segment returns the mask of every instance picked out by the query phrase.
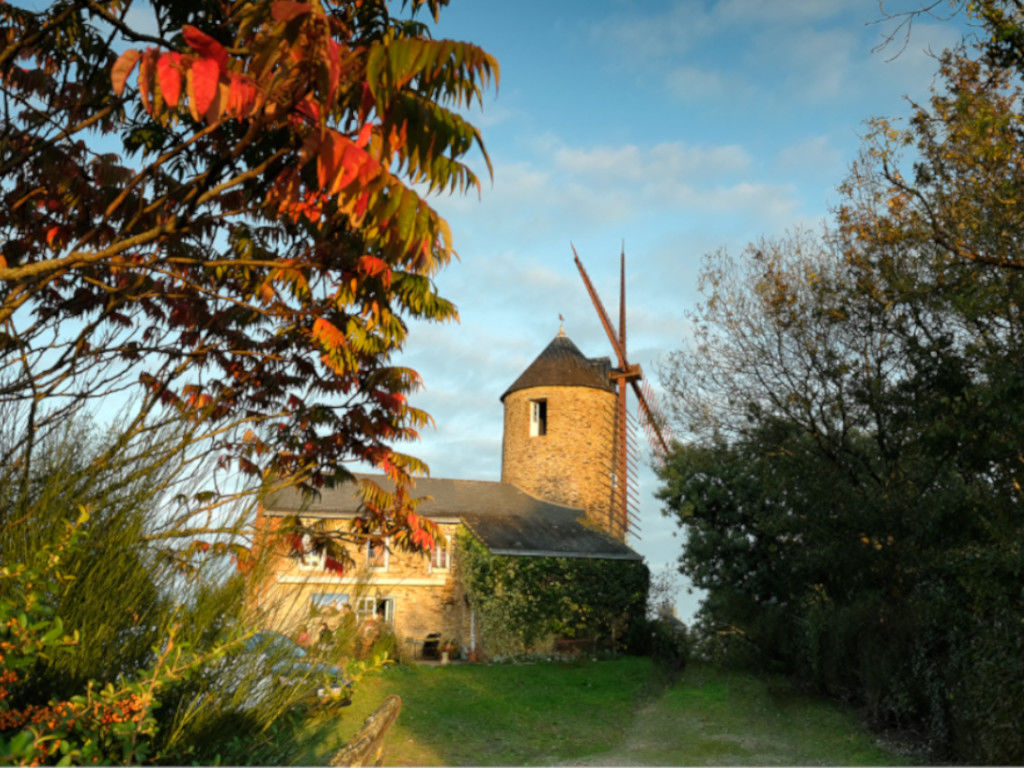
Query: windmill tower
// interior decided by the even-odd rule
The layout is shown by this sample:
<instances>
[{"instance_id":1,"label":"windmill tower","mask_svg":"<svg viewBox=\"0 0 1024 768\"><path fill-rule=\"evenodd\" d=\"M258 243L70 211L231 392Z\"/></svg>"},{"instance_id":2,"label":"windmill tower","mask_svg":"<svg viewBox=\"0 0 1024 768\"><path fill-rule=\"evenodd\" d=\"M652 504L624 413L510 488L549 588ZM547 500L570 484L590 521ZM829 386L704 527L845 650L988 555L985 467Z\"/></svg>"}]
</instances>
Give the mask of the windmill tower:
<instances>
[{"instance_id":1,"label":"windmill tower","mask_svg":"<svg viewBox=\"0 0 1024 768\"><path fill-rule=\"evenodd\" d=\"M616 334L577 256L577 264L616 352L617 367L609 357L589 358L583 355L563 329L501 396L504 407L504 430L502 456L502 480L542 499L583 509L589 522L623 541L630 532L635 533L637 520L635 450L627 404L628 388L633 386L640 404L641 420L659 456L668 450L652 394L645 385L639 365L630 365L626 357L625 328L624 261L623 254L619 330Z\"/></svg>"},{"instance_id":2,"label":"windmill tower","mask_svg":"<svg viewBox=\"0 0 1024 768\"><path fill-rule=\"evenodd\" d=\"M504 430L502 456L502 480L544 500L583 509L591 523L612 533L608 491L609 463L614 437L615 391L610 378L611 364L608 358L593 359L585 357L562 329L540 354L501 396L504 407Z\"/></svg>"},{"instance_id":3,"label":"windmill tower","mask_svg":"<svg viewBox=\"0 0 1024 768\"><path fill-rule=\"evenodd\" d=\"M627 353L625 288L625 257L623 248L620 257L619 323L617 333L574 247L572 248L576 265L611 344L618 365L610 370L609 376L615 390L615 410L611 459L612 466L610 488L610 521L613 532L621 531L621 537L635 529L638 518L636 482L636 445L630 427L631 418L628 407L628 389L632 387L638 406L640 422L652 447L657 460L663 460L669 451L665 421L658 408L654 394L647 383L640 366L629 363Z\"/></svg>"}]
</instances>

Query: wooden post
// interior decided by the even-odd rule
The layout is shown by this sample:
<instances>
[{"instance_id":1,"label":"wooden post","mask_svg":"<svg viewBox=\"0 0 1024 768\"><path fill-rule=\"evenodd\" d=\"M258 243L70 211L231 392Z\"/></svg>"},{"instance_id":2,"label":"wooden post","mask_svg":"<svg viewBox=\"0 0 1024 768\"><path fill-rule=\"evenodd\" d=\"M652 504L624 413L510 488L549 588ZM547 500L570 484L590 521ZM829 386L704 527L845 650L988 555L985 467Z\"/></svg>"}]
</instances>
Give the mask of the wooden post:
<instances>
[{"instance_id":1,"label":"wooden post","mask_svg":"<svg viewBox=\"0 0 1024 768\"><path fill-rule=\"evenodd\" d=\"M383 761L386 734L398 717L401 707L401 698L396 695L391 695L365 720L363 725L353 739L334 755L330 761L329 766L380 766Z\"/></svg>"}]
</instances>

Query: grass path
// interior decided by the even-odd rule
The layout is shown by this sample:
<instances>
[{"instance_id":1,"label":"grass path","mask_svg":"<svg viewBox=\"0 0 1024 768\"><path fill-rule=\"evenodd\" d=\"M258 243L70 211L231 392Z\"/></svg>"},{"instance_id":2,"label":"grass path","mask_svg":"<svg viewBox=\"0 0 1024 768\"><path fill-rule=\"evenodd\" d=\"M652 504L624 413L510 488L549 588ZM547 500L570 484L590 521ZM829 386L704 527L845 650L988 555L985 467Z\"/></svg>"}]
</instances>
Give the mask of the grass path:
<instances>
[{"instance_id":1,"label":"grass path","mask_svg":"<svg viewBox=\"0 0 1024 768\"><path fill-rule=\"evenodd\" d=\"M899 765L908 760L880 747L852 714L825 700L799 693L783 678L746 675L697 664L691 665L676 686L661 687L649 660L636 658L568 665L470 665L394 669L362 680L354 704L343 711L341 722L319 723L295 763L323 764L388 693L398 693L403 699L402 713L388 735L385 765Z\"/></svg>"},{"instance_id":2,"label":"grass path","mask_svg":"<svg viewBox=\"0 0 1024 768\"><path fill-rule=\"evenodd\" d=\"M698 666L689 669L679 684L641 706L619 745L609 751L568 762L572 765L801 765L832 764L859 765L904 764L906 760L880 747L850 713L821 700L797 692L783 679L765 679Z\"/></svg>"}]
</instances>

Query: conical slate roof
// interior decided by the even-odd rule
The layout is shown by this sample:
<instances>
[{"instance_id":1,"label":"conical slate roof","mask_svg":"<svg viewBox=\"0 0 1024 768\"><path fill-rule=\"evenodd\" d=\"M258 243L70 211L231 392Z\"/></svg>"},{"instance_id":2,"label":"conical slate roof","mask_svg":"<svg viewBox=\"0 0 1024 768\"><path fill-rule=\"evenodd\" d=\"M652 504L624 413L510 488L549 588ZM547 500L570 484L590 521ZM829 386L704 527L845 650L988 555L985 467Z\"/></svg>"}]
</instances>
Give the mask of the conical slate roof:
<instances>
[{"instance_id":1,"label":"conical slate roof","mask_svg":"<svg viewBox=\"0 0 1024 768\"><path fill-rule=\"evenodd\" d=\"M614 388L609 377L611 365L607 357L593 359L585 357L564 332L560 331L552 341L504 393L501 397L502 401L513 392L532 387L551 386L572 386L593 388L614 392Z\"/></svg>"}]
</instances>

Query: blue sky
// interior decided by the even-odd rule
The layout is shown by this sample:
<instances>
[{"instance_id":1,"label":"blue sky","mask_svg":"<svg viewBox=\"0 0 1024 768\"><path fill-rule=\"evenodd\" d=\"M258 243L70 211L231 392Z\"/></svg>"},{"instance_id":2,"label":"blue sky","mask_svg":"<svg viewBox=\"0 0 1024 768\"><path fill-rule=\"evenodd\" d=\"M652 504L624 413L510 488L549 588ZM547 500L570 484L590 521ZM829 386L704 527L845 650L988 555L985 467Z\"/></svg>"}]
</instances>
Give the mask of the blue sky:
<instances>
[{"instance_id":1,"label":"blue sky","mask_svg":"<svg viewBox=\"0 0 1024 768\"><path fill-rule=\"evenodd\" d=\"M937 64L931 54L959 40L963 19L920 18L904 37L879 52L873 50L898 23L885 20L876 0L562 1L453 0L433 34L477 43L499 58L501 83L472 118L482 129L495 172L491 181L478 157L473 162L485 178L481 197L434 199L435 206L451 223L460 257L437 278L440 291L460 307L459 325L415 325L401 362L421 371L426 387L414 400L433 415L438 425L408 449L428 462L434 477L499 479L503 410L498 397L557 333L561 313L569 335L587 356L612 354L571 258L573 242L607 304L615 302L619 250L626 244L629 355L642 366L657 391L659 360L687 343L701 257L722 247L735 252L754 239L819 224L838 200L837 187L857 153L869 116L907 114L906 97L926 99ZM676 560L681 545L674 523L661 516L653 471L641 475L642 529L632 543L656 572ZM677 605L684 620L694 611L697 596L681 593ZM890 14L920 5L918 1L886 2Z\"/></svg>"}]
</instances>

